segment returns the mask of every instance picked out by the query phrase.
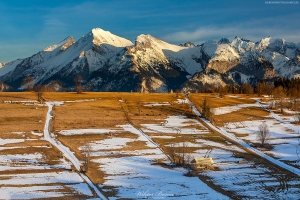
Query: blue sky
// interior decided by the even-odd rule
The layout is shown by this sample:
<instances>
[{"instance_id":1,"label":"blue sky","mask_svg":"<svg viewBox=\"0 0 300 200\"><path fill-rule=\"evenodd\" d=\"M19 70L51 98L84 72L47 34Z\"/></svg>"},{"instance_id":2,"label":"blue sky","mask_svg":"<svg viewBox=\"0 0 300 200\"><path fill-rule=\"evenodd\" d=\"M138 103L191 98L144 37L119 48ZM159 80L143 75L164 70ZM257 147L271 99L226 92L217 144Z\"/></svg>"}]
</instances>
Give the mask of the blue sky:
<instances>
[{"instance_id":1,"label":"blue sky","mask_svg":"<svg viewBox=\"0 0 300 200\"><path fill-rule=\"evenodd\" d=\"M278 1L250 0L156 0L63 0L8 0L0 2L0 62L6 62L21 58L28 57L42 50L46 47L59 42L68 36L72 36L77 40L94 28L98 27L133 41L139 34L150 34L169 43L178 44L188 41L199 44L207 40L220 40L223 36L232 40L236 35L256 42L263 38L270 36L283 38L288 41L300 43L300 1Z\"/></svg>"}]
</instances>

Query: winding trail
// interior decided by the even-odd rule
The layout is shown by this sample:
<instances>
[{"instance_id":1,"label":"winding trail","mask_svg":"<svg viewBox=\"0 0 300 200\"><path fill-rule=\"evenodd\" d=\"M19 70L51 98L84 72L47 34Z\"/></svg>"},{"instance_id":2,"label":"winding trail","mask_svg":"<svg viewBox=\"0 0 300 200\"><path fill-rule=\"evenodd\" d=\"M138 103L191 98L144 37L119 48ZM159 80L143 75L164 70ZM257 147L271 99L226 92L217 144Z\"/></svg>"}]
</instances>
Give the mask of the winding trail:
<instances>
[{"instance_id":1,"label":"winding trail","mask_svg":"<svg viewBox=\"0 0 300 200\"><path fill-rule=\"evenodd\" d=\"M192 108L196 115L207 125L212 129L219 133L230 140L231 140L237 143L249 151L267 160L270 162L295 174L298 176L300 176L300 169L294 167L286 164L269 156L258 150L252 147L248 144L242 140L238 138L233 134L229 133L225 130L221 128L220 129L215 126L211 124L211 122L202 117L200 113L194 104L190 100L186 94L186 99L188 103Z\"/></svg>"},{"instance_id":2,"label":"winding trail","mask_svg":"<svg viewBox=\"0 0 300 200\"><path fill-rule=\"evenodd\" d=\"M96 193L100 199L107 199L99 190L88 177L84 174L80 172L81 170L81 163L70 149L62 144L54 138L52 138L49 131L50 126L50 122L52 118L52 109L54 105L60 105L64 103L60 102L46 102L46 104L48 107L45 124L44 131L44 138L59 150L66 158L70 160L70 162L74 165L78 172L78 173L86 182Z\"/></svg>"}]
</instances>

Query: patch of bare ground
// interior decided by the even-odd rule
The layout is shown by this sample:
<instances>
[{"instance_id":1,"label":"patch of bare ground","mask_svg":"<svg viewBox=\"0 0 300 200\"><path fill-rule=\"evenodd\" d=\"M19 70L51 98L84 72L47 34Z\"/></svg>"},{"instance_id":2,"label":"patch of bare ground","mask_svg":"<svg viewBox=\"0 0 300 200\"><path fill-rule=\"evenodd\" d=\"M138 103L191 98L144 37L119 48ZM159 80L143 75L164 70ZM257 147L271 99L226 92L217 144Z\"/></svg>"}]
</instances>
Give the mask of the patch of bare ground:
<instances>
[{"instance_id":1,"label":"patch of bare ground","mask_svg":"<svg viewBox=\"0 0 300 200\"><path fill-rule=\"evenodd\" d=\"M0 175L11 175L24 174L28 174L45 173L49 173L53 172L58 173L63 171L65 170L55 168L52 168L48 169L29 169L23 170L25 169L17 170L12 170L0 171ZM0 181L2 178L2 180L6 179L5 177L3 178L4 177L0 178Z\"/></svg>"},{"instance_id":2,"label":"patch of bare ground","mask_svg":"<svg viewBox=\"0 0 300 200\"><path fill-rule=\"evenodd\" d=\"M37 164L54 165L58 164L62 161L59 160L64 157L62 155L55 147L47 146L43 147L37 146L30 146L26 145L25 147L18 146L21 148L17 148L9 149L2 150L0 151L0 155L18 155L35 154L37 153L42 155L42 158L37 160ZM20 161L16 160L17 163Z\"/></svg>"},{"instance_id":3,"label":"patch of bare ground","mask_svg":"<svg viewBox=\"0 0 300 200\"><path fill-rule=\"evenodd\" d=\"M105 175L106 174L99 169L99 164L97 163L95 163L91 161L89 165L89 168L87 172L86 173L86 174L95 185L99 184L103 184L105 180L104 181ZM104 189L103 187L102 189Z\"/></svg>"}]
</instances>

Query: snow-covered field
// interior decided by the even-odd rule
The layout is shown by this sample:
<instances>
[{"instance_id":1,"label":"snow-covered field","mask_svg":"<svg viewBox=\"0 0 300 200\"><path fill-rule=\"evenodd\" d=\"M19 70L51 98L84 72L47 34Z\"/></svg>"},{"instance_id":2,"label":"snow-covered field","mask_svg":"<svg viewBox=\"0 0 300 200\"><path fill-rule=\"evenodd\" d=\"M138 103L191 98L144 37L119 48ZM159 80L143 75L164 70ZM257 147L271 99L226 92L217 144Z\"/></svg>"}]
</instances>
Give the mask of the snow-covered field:
<instances>
[{"instance_id":1,"label":"snow-covered field","mask_svg":"<svg viewBox=\"0 0 300 200\"><path fill-rule=\"evenodd\" d=\"M50 145L36 146L26 144L33 141L33 139L4 139L0 138L0 181L0 199L14 199L55 198L70 196L76 196L79 198L90 198L94 197L93 193L83 179L75 172L71 172L71 163L63 158L58 156L56 160L52 160L49 162L47 153L45 152L53 150ZM42 136L39 140L43 140ZM45 140L44 144L48 144Z\"/></svg>"},{"instance_id":2,"label":"snow-covered field","mask_svg":"<svg viewBox=\"0 0 300 200\"><path fill-rule=\"evenodd\" d=\"M248 142L249 144L254 143L259 143L258 135L259 127L263 122L267 125L269 132L269 136L267 142L272 145L273 149L269 150L259 149L263 152L279 160L284 161L289 161L293 165L300 168L300 162L299 157L297 153L299 146L299 139L300 127L289 123L293 121L294 117L289 117L288 119L284 119L279 115L271 111L269 117L264 120L257 120L237 122L235 123L231 122L225 124L223 128L229 133L243 135L238 137L241 139ZM242 108L256 105L265 108L258 103L250 105L243 104L236 106L221 107L216 110L218 110L217 114L221 114L230 113L234 112L240 108Z\"/></svg>"},{"instance_id":3,"label":"snow-covered field","mask_svg":"<svg viewBox=\"0 0 300 200\"><path fill-rule=\"evenodd\" d=\"M228 106L216 108L212 109L213 114L216 115L220 115L229 113L239 110L243 108L252 107L261 107L257 104L253 103L254 104L241 104L233 106Z\"/></svg>"},{"instance_id":4,"label":"snow-covered field","mask_svg":"<svg viewBox=\"0 0 300 200\"><path fill-rule=\"evenodd\" d=\"M260 199L298 199L300 194L299 185L300 185L299 170L299 157L298 159L296 149L299 144L298 138L299 136L299 128L287 123L278 116L271 112L270 115L276 119L268 118L263 122L266 122L270 130L271 139L270 142L275 148L271 151L260 149L262 152L256 150L252 148L246 143L243 141L253 142L257 142L256 134L258 130L258 127L263 121L243 121L236 123L230 123L218 128L214 126L208 121L202 118L203 121L216 131L238 143L249 151L255 152L259 156L272 162L274 167L278 166L286 169L295 174L287 176L282 170L275 170L269 166L267 167L259 162L247 161L247 163L242 164L238 164L235 162L225 164L221 162L219 165L220 171L207 171L202 172L209 177L213 183L220 186L226 190L231 192L235 196L239 198ZM237 106L229 106L218 109L218 113L222 114L234 112L240 108L245 107L249 107L249 105L241 105ZM190 104L197 115L201 116L193 104L190 101ZM226 160L231 160L226 152L223 151L223 155L227 155ZM271 158L261 152L272 155L275 159ZM287 165L279 161L289 161ZM234 134L240 134L247 135L242 137ZM220 154L217 154L217 160L219 158ZM211 153L212 158L216 157ZM203 150L201 154L205 155ZM265 108L265 106L260 107Z\"/></svg>"},{"instance_id":5,"label":"snow-covered field","mask_svg":"<svg viewBox=\"0 0 300 200\"><path fill-rule=\"evenodd\" d=\"M131 125L123 125L119 127L124 128L124 131L128 131L138 136L138 138L134 140L135 142L142 141L146 142L146 145L142 151L121 150L127 146L126 143L131 141L133 139L123 138L113 138L95 141L90 144L92 148L92 156L99 158L93 158L92 161L100 164L100 170L106 174L104 183L99 187L112 187L117 191L117 195L109 199L127 198L140 199L149 198L194 199L227 199L227 197L217 192L210 188L196 177L191 178L183 175L185 170L181 168L175 169L171 169L165 168L159 165L154 165L157 160L161 162L169 163L168 159L160 149L146 136L142 132ZM96 154L99 152L103 152L103 151L107 152L104 154Z\"/></svg>"},{"instance_id":6,"label":"snow-covered field","mask_svg":"<svg viewBox=\"0 0 300 200\"><path fill-rule=\"evenodd\" d=\"M241 136L239 137L245 141L249 141L249 143L259 143L259 139L257 137L258 127L264 122L266 123L269 129L270 136L267 142L273 146L273 150L261 150L267 153L280 160L287 160L297 162L299 167L300 167L299 157L297 155L297 149L299 145L299 134L285 125L285 124L274 119L269 119L267 120L263 120L243 121L243 125L237 125L232 123L226 124L226 131L230 133L246 134L246 136Z\"/></svg>"},{"instance_id":7,"label":"snow-covered field","mask_svg":"<svg viewBox=\"0 0 300 200\"><path fill-rule=\"evenodd\" d=\"M93 197L93 195L87 184L84 181L77 173L73 172L56 172L50 173L44 172L46 173L30 173L22 174L4 175L0 175L1 183L0 192L1 190L1 199L24 199L43 198L56 197L73 196L77 196L82 198Z\"/></svg>"},{"instance_id":8,"label":"snow-covered field","mask_svg":"<svg viewBox=\"0 0 300 200\"><path fill-rule=\"evenodd\" d=\"M202 134L209 133L208 129L205 127L195 119L191 119L187 118L184 116L169 116L164 122L158 125L159 124L143 124L141 125L145 128L141 129L145 132L163 133L176 134Z\"/></svg>"}]
</instances>

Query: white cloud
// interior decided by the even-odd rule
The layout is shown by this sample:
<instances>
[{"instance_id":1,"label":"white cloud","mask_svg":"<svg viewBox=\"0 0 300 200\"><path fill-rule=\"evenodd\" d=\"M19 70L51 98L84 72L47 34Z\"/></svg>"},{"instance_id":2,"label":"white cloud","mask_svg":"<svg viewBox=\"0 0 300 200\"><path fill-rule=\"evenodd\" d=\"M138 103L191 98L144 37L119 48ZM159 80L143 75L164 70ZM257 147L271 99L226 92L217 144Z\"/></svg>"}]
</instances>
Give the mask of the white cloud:
<instances>
[{"instance_id":1,"label":"white cloud","mask_svg":"<svg viewBox=\"0 0 300 200\"><path fill-rule=\"evenodd\" d=\"M165 35L161 37L161 39L172 43L180 43L184 42L189 41L199 44L204 42L208 40L220 40L223 36L231 40L236 36L242 37L251 41L256 42L266 37L270 36L274 37L283 38L287 41L291 42L300 43L299 33L300 35L300 29L296 30L286 31L283 27L283 29L272 28L258 27L249 26L245 27L235 27L229 28L225 27L201 27L193 31L180 31Z\"/></svg>"}]
</instances>

